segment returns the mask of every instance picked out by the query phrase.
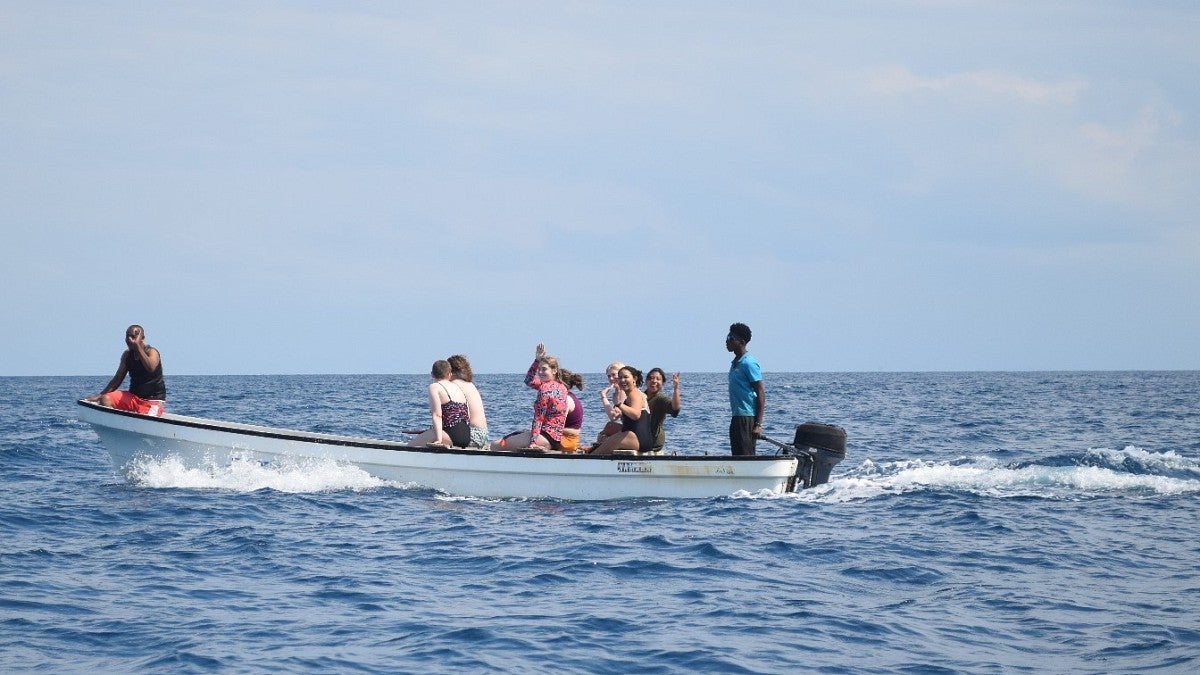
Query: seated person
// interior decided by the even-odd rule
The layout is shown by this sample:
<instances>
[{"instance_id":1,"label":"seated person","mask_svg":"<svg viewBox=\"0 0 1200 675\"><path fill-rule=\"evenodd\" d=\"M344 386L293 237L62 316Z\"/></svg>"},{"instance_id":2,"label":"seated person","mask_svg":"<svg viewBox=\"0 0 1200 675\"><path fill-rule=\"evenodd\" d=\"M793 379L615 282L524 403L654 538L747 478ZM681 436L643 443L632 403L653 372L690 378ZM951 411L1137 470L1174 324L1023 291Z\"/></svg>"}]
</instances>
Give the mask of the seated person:
<instances>
[{"instance_id":1,"label":"seated person","mask_svg":"<svg viewBox=\"0 0 1200 675\"><path fill-rule=\"evenodd\" d=\"M602 405L606 418L605 425L597 436L596 443L600 443L609 436L619 432L621 428L621 414L617 407L624 400L625 394L618 385L618 372L625 365L619 361L613 361L604 371L609 384L601 392ZM609 393L615 393L614 399L610 402Z\"/></svg>"},{"instance_id":2,"label":"seated person","mask_svg":"<svg viewBox=\"0 0 1200 675\"><path fill-rule=\"evenodd\" d=\"M638 388L642 383L642 373L631 366L624 366L618 372L618 384L625 396L623 401L614 407L621 413L621 430L607 437L588 451L597 454L610 454L617 450L633 450L640 453L650 451L653 446L653 436L651 432L650 415L645 395Z\"/></svg>"},{"instance_id":3,"label":"seated person","mask_svg":"<svg viewBox=\"0 0 1200 675\"><path fill-rule=\"evenodd\" d=\"M539 343L535 351L535 359L527 372L525 379L526 385L539 391L533 407L533 420L530 431L514 432L495 442L491 446L493 450L561 450L563 431L566 421L569 397L566 387L559 379L559 364L556 358L546 354L544 345Z\"/></svg>"},{"instance_id":4,"label":"seated person","mask_svg":"<svg viewBox=\"0 0 1200 675\"><path fill-rule=\"evenodd\" d=\"M452 373L452 380L462 388L466 397L469 413L470 439L469 448L482 449L487 449L490 443L485 413L480 393L473 381L473 374L471 366L466 356L462 355L453 355L447 359L451 367Z\"/></svg>"},{"instance_id":5,"label":"seated person","mask_svg":"<svg viewBox=\"0 0 1200 675\"><path fill-rule=\"evenodd\" d=\"M671 397L667 397L661 390L665 381L665 372L660 368L655 367L650 370L646 378L646 387L645 392L651 417L651 428L654 439L654 443L651 452L661 454L665 443L664 420L669 413L672 417L677 417L681 408L679 385L680 378L678 373L673 374L672 379L673 392Z\"/></svg>"},{"instance_id":6,"label":"seated person","mask_svg":"<svg viewBox=\"0 0 1200 675\"><path fill-rule=\"evenodd\" d=\"M454 447L464 448L468 446L471 440L468 420L469 412L466 395L461 386L451 380L451 367L447 360L434 361L431 371L431 377L434 381L428 387L429 406L432 418L432 427L416 436L409 444L416 445L437 444Z\"/></svg>"},{"instance_id":7,"label":"seated person","mask_svg":"<svg viewBox=\"0 0 1200 675\"><path fill-rule=\"evenodd\" d=\"M569 390L573 387L582 391L584 383L583 375L562 368L559 372L559 378L567 388L568 404L567 414L563 431L562 448L564 452L577 452L580 444L580 435L583 423L583 411L582 402Z\"/></svg>"},{"instance_id":8,"label":"seated person","mask_svg":"<svg viewBox=\"0 0 1200 675\"><path fill-rule=\"evenodd\" d=\"M144 343L144 329L139 325L132 325L127 328L125 339L127 348L121 357L116 373L101 393L84 399L102 406L160 417L165 411L166 390L159 350ZM127 374L130 378L130 389L126 391L117 391Z\"/></svg>"}]
</instances>

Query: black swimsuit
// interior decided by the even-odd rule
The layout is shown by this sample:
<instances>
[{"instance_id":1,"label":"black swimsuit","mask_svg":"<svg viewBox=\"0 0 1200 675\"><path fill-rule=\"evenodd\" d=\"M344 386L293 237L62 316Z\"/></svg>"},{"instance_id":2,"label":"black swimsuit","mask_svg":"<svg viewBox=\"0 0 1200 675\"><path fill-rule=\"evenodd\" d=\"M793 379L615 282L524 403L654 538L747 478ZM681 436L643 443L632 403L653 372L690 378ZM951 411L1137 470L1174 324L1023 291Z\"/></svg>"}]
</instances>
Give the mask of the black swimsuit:
<instances>
[{"instance_id":1,"label":"black swimsuit","mask_svg":"<svg viewBox=\"0 0 1200 675\"><path fill-rule=\"evenodd\" d=\"M643 410L639 418L633 419L622 411L622 431L630 431L634 433L638 440L638 452L643 452L653 449L654 441L651 424L651 416L649 410Z\"/></svg>"},{"instance_id":2,"label":"black swimsuit","mask_svg":"<svg viewBox=\"0 0 1200 675\"><path fill-rule=\"evenodd\" d=\"M443 430L450 438L454 447L466 448L470 443L469 412L467 403L449 400L441 405L443 424ZM450 399L450 393L446 385L441 385Z\"/></svg>"}]
</instances>

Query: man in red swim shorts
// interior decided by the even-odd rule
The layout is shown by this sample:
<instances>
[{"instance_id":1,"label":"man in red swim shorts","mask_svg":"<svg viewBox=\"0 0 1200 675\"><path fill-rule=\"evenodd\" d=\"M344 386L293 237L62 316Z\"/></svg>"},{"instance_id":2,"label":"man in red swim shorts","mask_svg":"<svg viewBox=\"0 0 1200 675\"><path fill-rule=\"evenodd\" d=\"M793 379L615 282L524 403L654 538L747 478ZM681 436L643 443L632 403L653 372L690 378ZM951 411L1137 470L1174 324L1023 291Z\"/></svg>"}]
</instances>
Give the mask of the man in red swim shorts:
<instances>
[{"instance_id":1,"label":"man in red swim shorts","mask_svg":"<svg viewBox=\"0 0 1200 675\"><path fill-rule=\"evenodd\" d=\"M148 415L161 416L165 410L166 391L159 351L144 343L144 329L139 325L130 325L126 332L125 340L128 348L122 355L116 373L102 392L85 399L104 406ZM129 391L117 391L128 373L130 380Z\"/></svg>"}]
</instances>

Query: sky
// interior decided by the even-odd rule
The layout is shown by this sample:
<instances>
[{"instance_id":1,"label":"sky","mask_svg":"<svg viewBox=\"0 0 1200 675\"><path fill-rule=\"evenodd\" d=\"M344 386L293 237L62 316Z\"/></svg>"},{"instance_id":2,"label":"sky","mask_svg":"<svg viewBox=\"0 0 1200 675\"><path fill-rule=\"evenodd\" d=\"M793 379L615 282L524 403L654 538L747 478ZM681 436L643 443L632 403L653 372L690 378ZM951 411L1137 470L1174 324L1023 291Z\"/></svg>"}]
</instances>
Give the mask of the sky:
<instances>
[{"instance_id":1,"label":"sky","mask_svg":"<svg viewBox=\"0 0 1200 675\"><path fill-rule=\"evenodd\" d=\"M0 312L0 375L110 375L116 368L127 324L142 324L170 374L427 373L434 359L465 352L478 372L523 373L540 341L571 370L595 373L613 360L671 371L720 372L729 366L723 338L735 320L754 329L750 348L767 372L1200 369L1200 6L1193 2L1009 1L785 2L0 2Z\"/></svg>"}]
</instances>

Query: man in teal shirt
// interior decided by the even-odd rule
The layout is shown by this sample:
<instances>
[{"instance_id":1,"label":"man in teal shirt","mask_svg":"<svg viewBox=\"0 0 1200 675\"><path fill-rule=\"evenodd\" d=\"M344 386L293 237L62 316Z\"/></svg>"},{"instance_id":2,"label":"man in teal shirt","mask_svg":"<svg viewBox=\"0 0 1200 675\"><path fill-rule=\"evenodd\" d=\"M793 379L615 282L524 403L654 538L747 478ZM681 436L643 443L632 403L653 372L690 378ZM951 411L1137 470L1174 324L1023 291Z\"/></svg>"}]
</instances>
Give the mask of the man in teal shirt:
<instances>
[{"instance_id":1,"label":"man in teal shirt","mask_svg":"<svg viewBox=\"0 0 1200 675\"><path fill-rule=\"evenodd\" d=\"M751 329L743 323L735 323L730 326L726 339L726 349L734 354L728 377L729 394L732 416L729 431L732 455L754 455L756 440L761 437L766 397L759 363L746 351L752 336Z\"/></svg>"}]
</instances>

